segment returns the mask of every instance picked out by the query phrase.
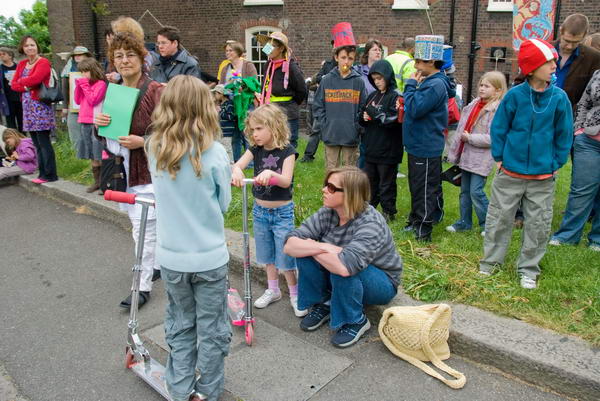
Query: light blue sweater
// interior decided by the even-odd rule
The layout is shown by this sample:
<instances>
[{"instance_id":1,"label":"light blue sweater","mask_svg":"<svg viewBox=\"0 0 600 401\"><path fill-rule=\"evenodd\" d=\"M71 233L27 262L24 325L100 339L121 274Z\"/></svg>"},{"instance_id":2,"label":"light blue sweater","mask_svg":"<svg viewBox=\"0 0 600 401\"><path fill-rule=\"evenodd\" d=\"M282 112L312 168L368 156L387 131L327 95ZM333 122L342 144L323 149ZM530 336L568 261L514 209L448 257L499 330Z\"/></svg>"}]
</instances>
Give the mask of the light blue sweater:
<instances>
[{"instance_id":1,"label":"light blue sweater","mask_svg":"<svg viewBox=\"0 0 600 401\"><path fill-rule=\"evenodd\" d=\"M156 259L158 264L172 270L180 272L200 272L214 269L228 263L229 257L225 239L223 214L227 209L231 200L231 171L228 156L223 146L215 141L212 146L201 154L201 177L196 176L188 155L181 160L181 168L173 180L167 171L157 171L155 158L152 154L148 155L149 165L156 198L157 235Z\"/></svg>"}]
</instances>

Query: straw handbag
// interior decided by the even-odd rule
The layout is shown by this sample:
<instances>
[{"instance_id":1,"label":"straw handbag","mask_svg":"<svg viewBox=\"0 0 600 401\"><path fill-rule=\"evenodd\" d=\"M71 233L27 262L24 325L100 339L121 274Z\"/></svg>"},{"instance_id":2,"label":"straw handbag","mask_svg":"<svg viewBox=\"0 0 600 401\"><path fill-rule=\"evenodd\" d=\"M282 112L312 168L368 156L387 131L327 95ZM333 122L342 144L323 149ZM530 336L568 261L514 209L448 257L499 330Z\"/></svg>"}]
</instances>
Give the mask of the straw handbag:
<instances>
[{"instance_id":1,"label":"straw handbag","mask_svg":"<svg viewBox=\"0 0 600 401\"><path fill-rule=\"evenodd\" d=\"M440 380L450 387L456 389L463 388L467 378L461 373L451 368L442 361L451 357L447 341L448 337L451 318L451 308L447 304L434 305L411 306L401 307L391 307L385 310L379 324L379 333L382 340L392 353L424 371L428 374ZM456 378L456 380L448 380L423 361L431 361L434 366Z\"/></svg>"}]
</instances>

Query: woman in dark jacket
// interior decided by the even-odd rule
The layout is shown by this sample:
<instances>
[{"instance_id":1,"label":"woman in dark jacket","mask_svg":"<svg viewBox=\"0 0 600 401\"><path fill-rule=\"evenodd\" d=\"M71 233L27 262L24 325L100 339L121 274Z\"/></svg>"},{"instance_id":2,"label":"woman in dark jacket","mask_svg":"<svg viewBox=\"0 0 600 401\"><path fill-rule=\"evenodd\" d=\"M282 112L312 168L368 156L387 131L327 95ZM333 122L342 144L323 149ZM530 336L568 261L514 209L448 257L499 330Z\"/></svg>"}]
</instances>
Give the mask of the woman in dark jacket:
<instances>
[{"instance_id":1,"label":"woman in dark jacket","mask_svg":"<svg viewBox=\"0 0 600 401\"><path fill-rule=\"evenodd\" d=\"M56 168L55 154L50 139L50 133L55 127L54 111L51 105L41 102L39 97L42 84L49 85L51 73L51 64L49 60L40 56L38 43L32 36L25 36L21 39L18 50L27 57L19 63L11 84L13 90L22 93L21 98L23 109L23 131L29 132L37 151L39 171L39 177L31 181L37 184L58 180Z\"/></svg>"},{"instance_id":2,"label":"woman in dark jacket","mask_svg":"<svg viewBox=\"0 0 600 401\"><path fill-rule=\"evenodd\" d=\"M376 207L381 202L383 214L388 221L393 221L397 212L396 205L397 190L396 179L398 168L398 163L402 162L403 149L401 125L397 121L398 114L396 104L398 95L395 90L396 84L393 69L390 63L384 60L376 61L371 67L368 76L370 82L376 89L368 97L364 107L359 112L359 122L365 129L362 141L365 147L365 165L363 169L369 178L371 189L371 197L370 204Z\"/></svg>"},{"instance_id":3,"label":"woman in dark jacket","mask_svg":"<svg viewBox=\"0 0 600 401\"><path fill-rule=\"evenodd\" d=\"M291 137L290 142L296 149L297 145L299 126L300 105L306 98L308 92L304 76L298 64L291 56L291 51L289 48L287 36L280 32L274 32L269 35L257 34L257 39L263 47L262 51L267 54L269 60L266 67L262 87L263 87L260 99L260 104L275 103L281 107L286 111L288 119L288 123L291 133Z\"/></svg>"}]
</instances>

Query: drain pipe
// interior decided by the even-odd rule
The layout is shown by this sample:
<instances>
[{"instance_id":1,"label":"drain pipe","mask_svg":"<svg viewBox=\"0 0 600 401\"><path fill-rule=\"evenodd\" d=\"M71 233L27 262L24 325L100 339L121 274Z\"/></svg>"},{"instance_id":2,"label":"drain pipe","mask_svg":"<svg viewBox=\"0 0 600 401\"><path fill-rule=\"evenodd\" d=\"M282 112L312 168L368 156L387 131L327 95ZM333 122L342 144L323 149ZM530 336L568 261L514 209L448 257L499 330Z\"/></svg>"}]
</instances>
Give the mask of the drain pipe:
<instances>
[{"instance_id":1,"label":"drain pipe","mask_svg":"<svg viewBox=\"0 0 600 401\"><path fill-rule=\"evenodd\" d=\"M474 73L474 69L476 53L480 48L479 44L477 42L477 32L478 14L479 0L473 0L472 20L471 33L471 40L469 58L468 82L467 94L465 98L465 104L467 104L471 101L472 87L472 82Z\"/></svg>"},{"instance_id":2,"label":"drain pipe","mask_svg":"<svg viewBox=\"0 0 600 401\"><path fill-rule=\"evenodd\" d=\"M561 5L561 0L557 0L554 24L553 40L557 40L558 36L560 24L559 23L560 19Z\"/></svg>"},{"instance_id":3,"label":"drain pipe","mask_svg":"<svg viewBox=\"0 0 600 401\"><path fill-rule=\"evenodd\" d=\"M92 33L94 49L94 54L96 59L99 59L99 47L97 27L97 17L96 13L92 8Z\"/></svg>"},{"instance_id":4,"label":"drain pipe","mask_svg":"<svg viewBox=\"0 0 600 401\"><path fill-rule=\"evenodd\" d=\"M450 17L450 24L448 40L448 45L454 47L454 36L455 16L456 0L452 0L451 2Z\"/></svg>"}]
</instances>

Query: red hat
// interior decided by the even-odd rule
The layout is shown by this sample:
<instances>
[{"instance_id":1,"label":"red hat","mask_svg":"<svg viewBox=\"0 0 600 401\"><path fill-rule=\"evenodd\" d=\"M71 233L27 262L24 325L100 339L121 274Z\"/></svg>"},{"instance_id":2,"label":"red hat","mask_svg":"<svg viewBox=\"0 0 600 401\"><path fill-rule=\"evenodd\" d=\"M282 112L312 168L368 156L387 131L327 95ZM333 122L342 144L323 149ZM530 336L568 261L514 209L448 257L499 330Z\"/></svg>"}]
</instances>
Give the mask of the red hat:
<instances>
[{"instance_id":1,"label":"red hat","mask_svg":"<svg viewBox=\"0 0 600 401\"><path fill-rule=\"evenodd\" d=\"M535 70L547 62L553 59L558 59L558 54L555 48L549 43L540 39L530 39L522 42L519 50L518 59L518 64L522 74L527 75Z\"/></svg>"},{"instance_id":2,"label":"red hat","mask_svg":"<svg viewBox=\"0 0 600 401\"><path fill-rule=\"evenodd\" d=\"M348 22L341 22L332 27L331 33L333 44L334 49L344 46L356 46L356 42L353 34L352 25Z\"/></svg>"}]
</instances>

